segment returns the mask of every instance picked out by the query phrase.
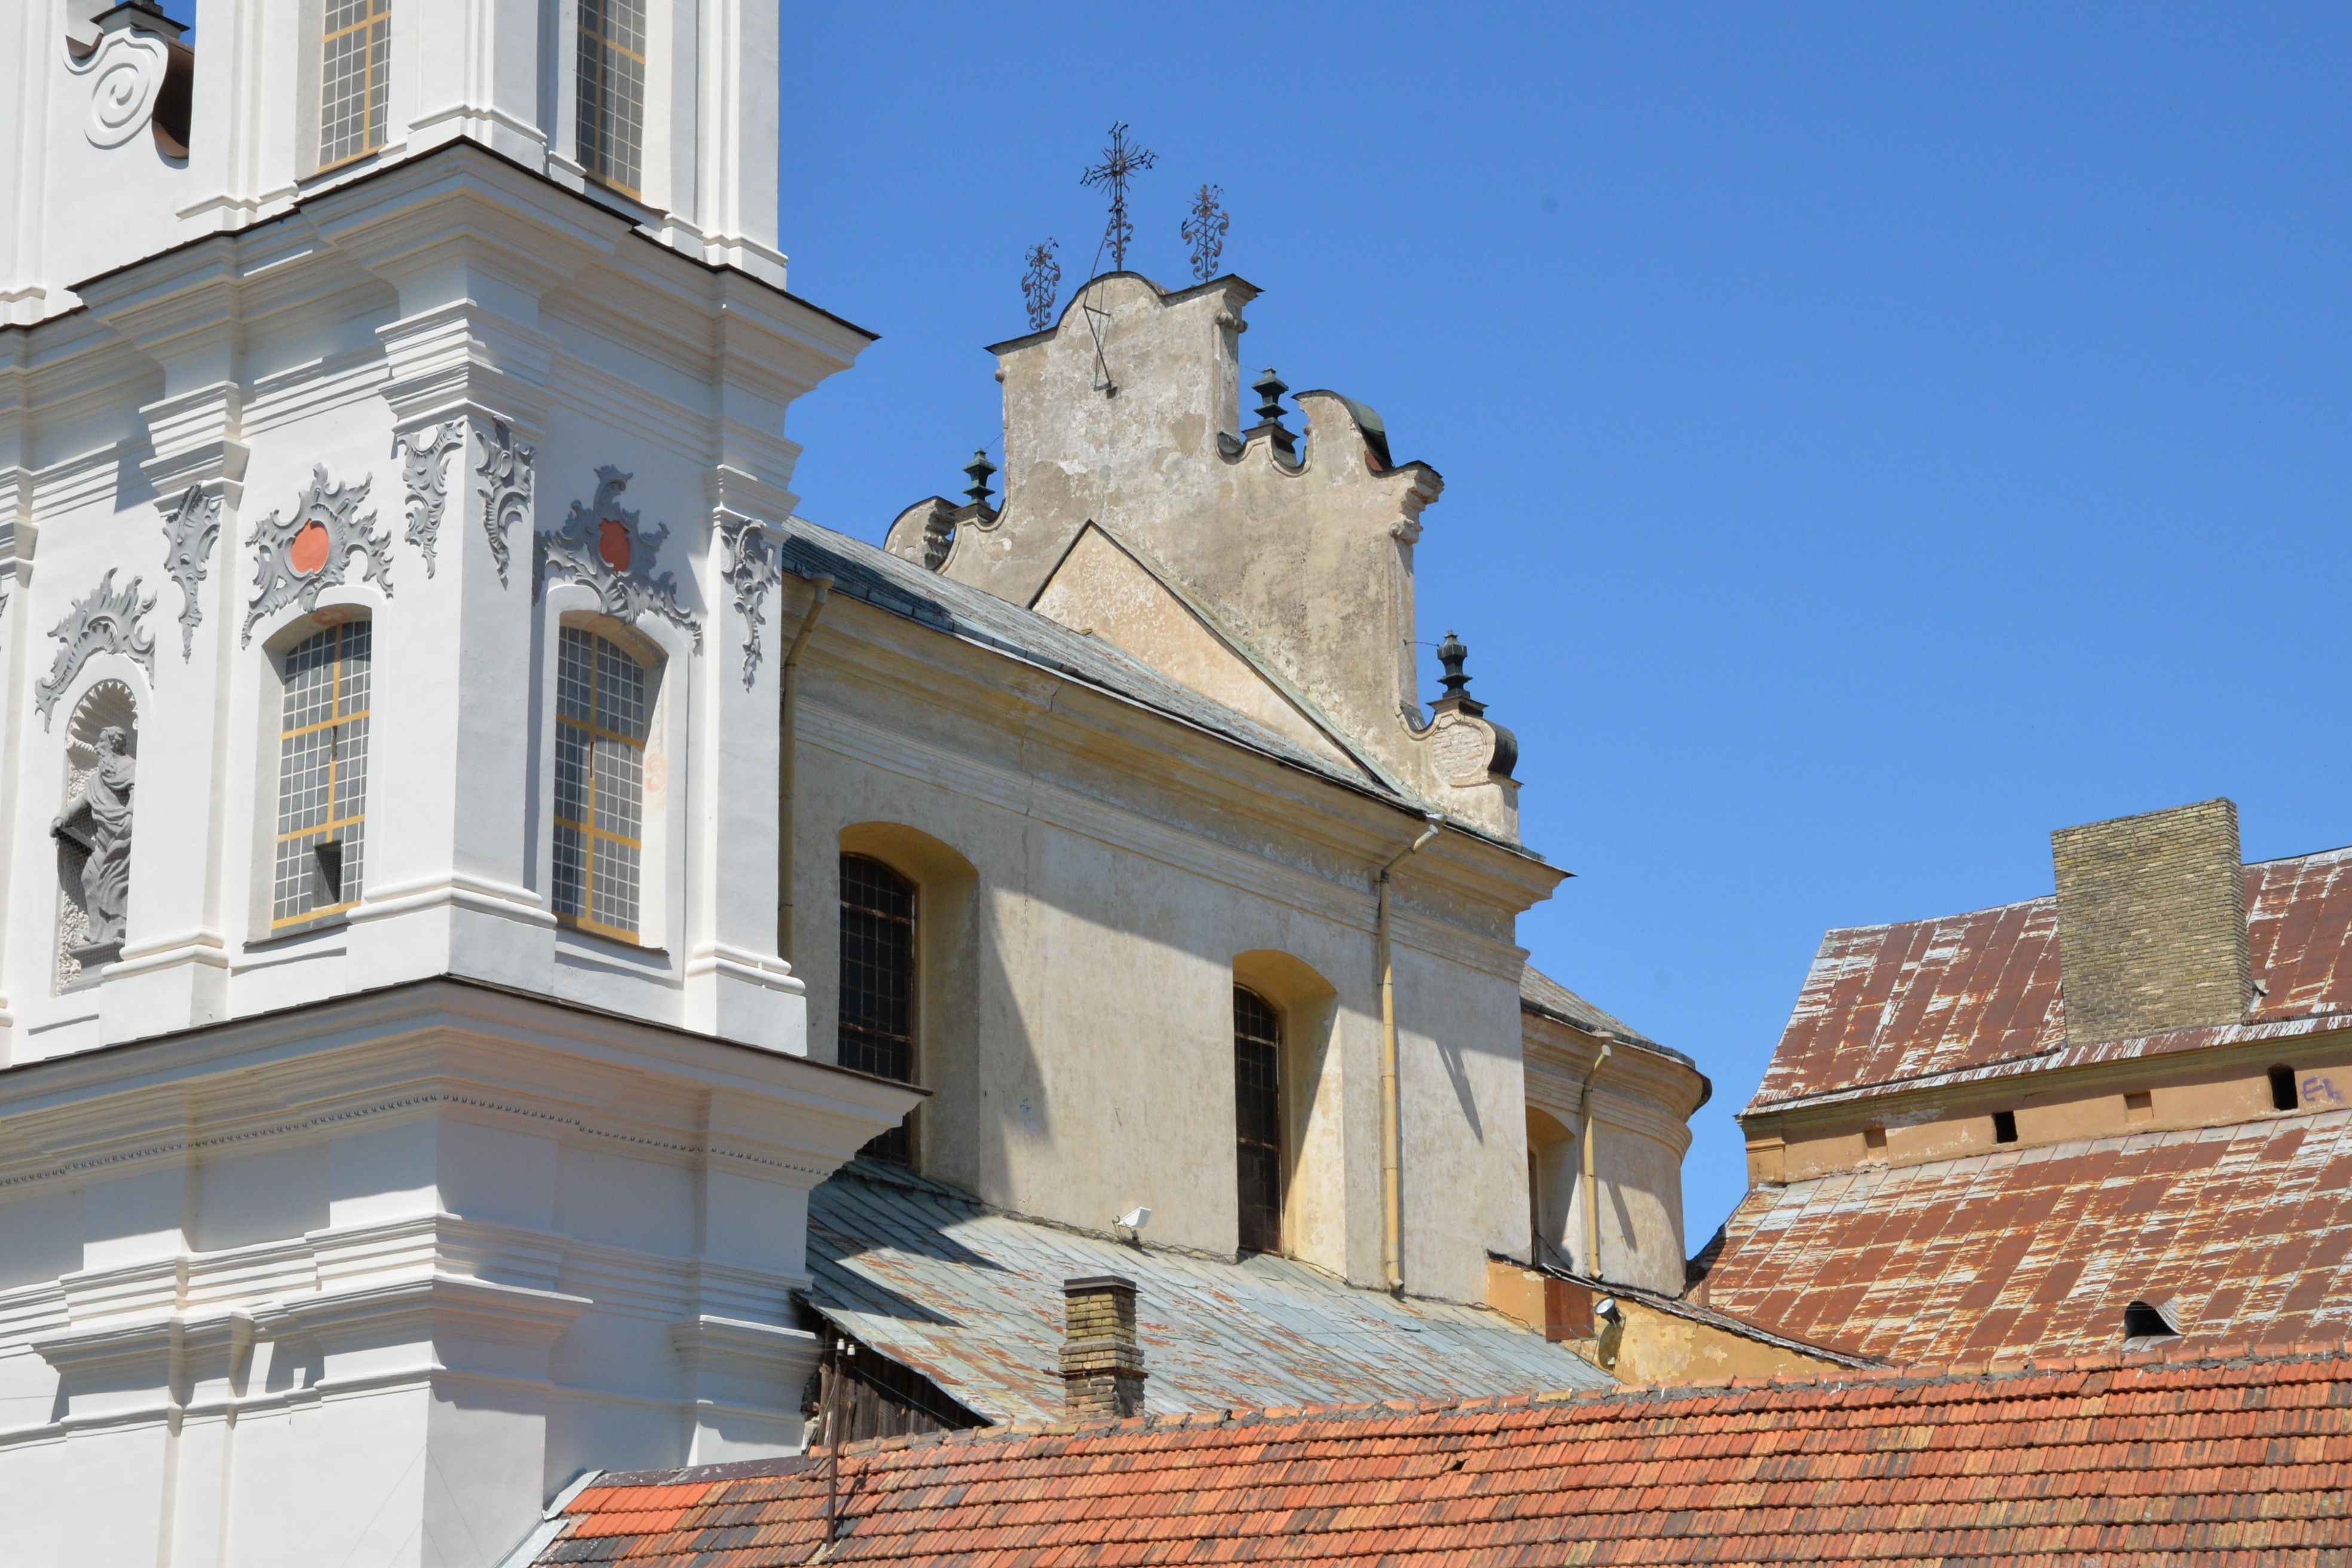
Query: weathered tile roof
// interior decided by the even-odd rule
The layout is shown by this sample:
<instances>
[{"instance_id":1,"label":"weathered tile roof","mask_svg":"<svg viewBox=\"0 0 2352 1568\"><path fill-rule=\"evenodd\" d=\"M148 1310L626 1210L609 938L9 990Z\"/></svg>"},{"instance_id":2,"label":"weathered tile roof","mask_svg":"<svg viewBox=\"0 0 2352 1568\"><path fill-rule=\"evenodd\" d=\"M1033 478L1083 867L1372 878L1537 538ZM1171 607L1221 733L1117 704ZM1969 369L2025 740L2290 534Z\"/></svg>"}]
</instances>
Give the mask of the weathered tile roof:
<instances>
[{"instance_id":1,"label":"weathered tile roof","mask_svg":"<svg viewBox=\"0 0 2352 1568\"><path fill-rule=\"evenodd\" d=\"M992 1421L1057 1418L1065 1406L1057 1360L1064 1334L1064 1279L1116 1273L1135 1280L1150 1411L1328 1404L1358 1397L1457 1398L1542 1388L1608 1385L1610 1379L1579 1357L1482 1306L1403 1299L1353 1287L1297 1261L1256 1255L1236 1261L1121 1242L988 1209L951 1189L859 1163L816 1188L810 1200L810 1303L850 1336L925 1376L972 1411Z\"/></svg>"},{"instance_id":2,"label":"weathered tile roof","mask_svg":"<svg viewBox=\"0 0 2352 1568\"><path fill-rule=\"evenodd\" d=\"M1871 1086L1914 1084L1960 1072L2054 1066L2065 1045L2055 899L2048 897L1941 919L1831 931L1825 935L1750 1111ZM2352 1012L2352 848L2249 865L2245 869L2252 968L2267 991L2236 1030L2251 1034L2308 1029L2315 1019ZM2221 1042L2227 1032L2208 1030L2074 1048L2088 1057L2144 1054L2152 1049Z\"/></svg>"},{"instance_id":3,"label":"weathered tile roof","mask_svg":"<svg viewBox=\"0 0 2352 1568\"><path fill-rule=\"evenodd\" d=\"M1724 1246L1698 1290L1706 1305L1792 1336L1905 1364L2094 1352L2119 1346L2127 1303L2168 1298L2188 1340L2315 1340L2352 1331L2352 1111L2332 1110L2215 1129L2175 1131L2018 1149L1907 1167L1874 1167L1750 1191L1727 1224Z\"/></svg>"},{"instance_id":4,"label":"weathered tile roof","mask_svg":"<svg viewBox=\"0 0 2352 1568\"><path fill-rule=\"evenodd\" d=\"M541 1565L625 1562L641 1568L740 1568L822 1561L984 1568L1172 1563L1473 1565L1986 1562L2030 1565L2341 1562L2352 1544L2352 1355L2340 1343L2299 1353L2103 1359L1990 1373L1848 1373L1826 1379L1506 1399L1451 1407L1399 1406L1136 1420L1092 1426L938 1436L853 1447L839 1463L840 1531L824 1544L828 1466L803 1460L597 1478L566 1503Z\"/></svg>"}]
</instances>

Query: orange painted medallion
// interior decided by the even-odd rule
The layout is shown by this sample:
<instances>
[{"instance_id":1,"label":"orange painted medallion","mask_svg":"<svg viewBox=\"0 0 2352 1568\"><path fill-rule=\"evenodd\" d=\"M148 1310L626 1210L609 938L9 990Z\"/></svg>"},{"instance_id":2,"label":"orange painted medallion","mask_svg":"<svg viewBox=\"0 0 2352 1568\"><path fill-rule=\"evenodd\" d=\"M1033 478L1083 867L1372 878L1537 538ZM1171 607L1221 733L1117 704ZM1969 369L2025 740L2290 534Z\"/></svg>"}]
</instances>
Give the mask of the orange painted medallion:
<instances>
[{"instance_id":1,"label":"orange painted medallion","mask_svg":"<svg viewBox=\"0 0 2352 1568\"><path fill-rule=\"evenodd\" d=\"M600 523L599 552L603 560L616 573L625 573L629 569L632 558L632 542L627 526L617 520L604 519Z\"/></svg>"},{"instance_id":2,"label":"orange painted medallion","mask_svg":"<svg viewBox=\"0 0 2352 1568\"><path fill-rule=\"evenodd\" d=\"M327 530L314 520L299 530L292 540L288 554L289 563L294 572L302 576L313 575L325 566L329 558L330 543Z\"/></svg>"}]
</instances>

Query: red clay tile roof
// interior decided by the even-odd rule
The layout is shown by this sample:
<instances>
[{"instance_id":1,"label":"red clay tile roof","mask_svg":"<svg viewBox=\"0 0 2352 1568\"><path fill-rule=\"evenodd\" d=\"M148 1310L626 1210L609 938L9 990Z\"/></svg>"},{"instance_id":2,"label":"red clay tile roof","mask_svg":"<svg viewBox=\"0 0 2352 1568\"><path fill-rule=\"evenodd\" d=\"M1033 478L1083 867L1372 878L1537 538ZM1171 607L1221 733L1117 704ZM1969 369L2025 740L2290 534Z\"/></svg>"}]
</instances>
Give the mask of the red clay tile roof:
<instances>
[{"instance_id":1,"label":"red clay tile roof","mask_svg":"<svg viewBox=\"0 0 2352 1568\"><path fill-rule=\"evenodd\" d=\"M2053 1055L2065 1043L2054 899L2043 899L1930 921L1830 931L1825 936L1750 1110L1861 1086L1895 1083ZM2269 993L2247 1016L2251 1025L2276 1025L2352 1011L2352 849L2340 849L2246 867L2250 949L2254 974Z\"/></svg>"},{"instance_id":2,"label":"red clay tile roof","mask_svg":"<svg viewBox=\"0 0 2352 1568\"><path fill-rule=\"evenodd\" d=\"M803 1460L604 1479L572 1498L541 1565L623 1562L642 1568L753 1568L814 1562L1013 1568L1177 1563L1378 1563L1540 1568L1552 1564L1956 1562L2099 1565L2344 1561L2352 1543L2352 1346L2200 1359L2127 1357L2007 1371L1843 1374L1829 1379L1513 1398L1469 1405L1139 1419L1119 1424L894 1440L848 1453L840 1469L845 1533L821 1557L825 1473Z\"/></svg>"},{"instance_id":3,"label":"red clay tile roof","mask_svg":"<svg viewBox=\"0 0 2352 1568\"><path fill-rule=\"evenodd\" d=\"M2019 1149L1908 1167L1875 1167L1750 1191L1727 1224L1725 1243L1698 1292L1707 1306L1783 1333L1903 1364L2096 1352L2119 1347L2128 1302L2170 1297L2188 1339L2298 1340L2342 1336L2352 1321L2352 1112L2337 1109L2207 1130L2177 1131Z\"/></svg>"}]
</instances>

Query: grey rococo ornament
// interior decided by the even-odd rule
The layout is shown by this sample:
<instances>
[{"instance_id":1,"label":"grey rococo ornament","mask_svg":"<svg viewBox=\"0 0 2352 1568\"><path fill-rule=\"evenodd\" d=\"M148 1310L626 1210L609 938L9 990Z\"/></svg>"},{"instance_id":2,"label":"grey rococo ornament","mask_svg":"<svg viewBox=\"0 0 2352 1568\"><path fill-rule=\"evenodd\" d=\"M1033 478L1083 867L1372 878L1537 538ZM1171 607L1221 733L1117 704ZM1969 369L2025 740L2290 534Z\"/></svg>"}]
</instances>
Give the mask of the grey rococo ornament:
<instances>
[{"instance_id":1,"label":"grey rococo ornament","mask_svg":"<svg viewBox=\"0 0 2352 1568\"><path fill-rule=\"evenodd\" d=\"M357 514L357 508L366 498L373 481L366 477L350 485L330 485L324 465L314 465L314 477L291 517L282 521L276 510L257 523L247 543L257 548L255 597L249 605L240 641L248 645L253 628L263 617L296 602L306 611L314 608L320 590L346 582L350 555L362 552L368 557L362 578L375 583L388 598L394 593L388 576L392 541L389 531L374 532L375 513Z\"/></svg>"},{"instance_id":2,"label":"grey rococo ornament","mask_svg":"<svg viewBox=\"0 0 2352 1568\"><path fill-rule=\"evenodd\" d=\"M153 607L154 595L140 596L141 579L135 576L119 592L112 587L115 569L110 567L94 591L72 604L68 614L48 635L63 642L48 674L35 683L35 703L47 729L56 704L90 658L103 651L125 655L143 666L152 682L154 670L154 644L152 636L139 625L139 618Z\"/></svg>"},{"instance_id":3,"label":"grey rococo ornament","mask_svg":"<svg viewBox=\"0 0 2352 1568\"><path fill-rule=\"evenodd\" d=\"M509 530L518 521L529 531L532 523L534 447L516 439L504 421L491 420L486 430L478 424L476 433L482 442L485 456L476 472L484 479L483 522L503 586L509 582Z\"/></svg>"},{"instance_id":4,"label":"grey rococo ornament","mask_svg":"<svg viewBox=\"0 0 2352 1568\"><path fill-rule=\"evenodd\" d=\"M679 605L675 577L670 572L654 573L655 557L670 531L665 523L649 531L641 528L636 511L618 506L618 496L632 476L608 464L596 469L600 482L592 504L574 501L561 527L536 533L535 598L542 595L549 577L585 584L597 595L603 611L632 625L650 611L691 635L697 652L703 647L700 622Z\"/></svg>"},{"instance_id":5,"label":"grey rococo ornament","mask_svg":"<svg viewBox=\"0 0 2352 1568\"><path fill-rule=\"evenodd\" d=\"M220 533L220 497L205 495L200 486L190 486L173 510L163 516L163 531L167 545L164 570L184 594L184 604L179 617L184 635L184 663L193 657L193 638L203 616L199 588L208 576L206 563Z\"/></svg>"},{"instance_id":6,"label":"grey rococo ornament","mask_svg":"<svg viewBox=\"0 0 2352 1568\"><path fill-rule=\"evenodd\" d=\"M761 657L761 638L764 625L763 601L769 590L780 581L781 572L777 552L761 523L751 519L739 519L722 523L722 537L728 548L727 581L733 594L735 606L748 623L743 647L743 684L748 691L754 686L756 669Z\"/></svg>"},{"instance_id":7,"label":"grey rococo ornament","mask_svg":"<svg viewBox=\"0 0 2352 1568\"><path fill-rule=\"evenodd\" d=\"M428 579L436 574L438 529L446 506L446 457L453 450L462 448L467 426L464 419L455 418L421 431L395 433L392 456L404 458L407 527L404 540L422 550Z\"/></svg>"}]
</instances>

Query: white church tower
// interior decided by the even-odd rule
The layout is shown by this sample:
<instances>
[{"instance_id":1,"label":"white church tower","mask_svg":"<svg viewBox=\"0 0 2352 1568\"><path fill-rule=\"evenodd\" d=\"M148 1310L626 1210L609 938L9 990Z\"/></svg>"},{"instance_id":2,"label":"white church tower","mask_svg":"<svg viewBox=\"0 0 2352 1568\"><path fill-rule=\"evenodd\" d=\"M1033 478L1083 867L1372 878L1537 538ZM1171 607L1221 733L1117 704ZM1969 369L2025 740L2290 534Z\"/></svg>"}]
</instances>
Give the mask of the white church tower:
<instances>
[{"instance_id":1,"label":"white church tower","mask_svg":"<svg viewBox=\"0 0 2352 1568\"><path fill-rule=\"evenodd\" d=\"M779 19L773 0L198 0L192 33L142 5L0 0L0 1557L12 1564L495 1563L582 1465L661 1467L792 1451L814 1342L793 1326L809 1189L912 1104L917 1092L809 1060L801 984L778 955L778 665L812 591L778 569L774 530L793 508L786 405L856 357L868 335L786 294L775 226Z\"/></svg>"}]
</instances>

